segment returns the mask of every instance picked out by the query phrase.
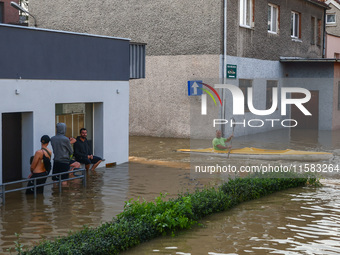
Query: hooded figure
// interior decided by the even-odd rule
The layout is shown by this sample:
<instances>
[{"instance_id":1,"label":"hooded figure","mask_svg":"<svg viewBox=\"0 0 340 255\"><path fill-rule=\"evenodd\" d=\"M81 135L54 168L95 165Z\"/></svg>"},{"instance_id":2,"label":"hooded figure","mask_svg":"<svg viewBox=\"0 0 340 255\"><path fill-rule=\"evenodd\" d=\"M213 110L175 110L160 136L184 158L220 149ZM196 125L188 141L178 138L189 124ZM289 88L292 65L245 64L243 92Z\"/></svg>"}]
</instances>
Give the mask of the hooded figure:
<instances>
[{"instance_id":1,"label":"hooded figure","mask_svg":"<svg viewBox=\"0 0 340 255\"><path fill-rule=\"evenodd\" d=\"M64 123L57 123L56 127L57 131L57 134L51 138L51 143L53 151L54 157L53 170L53 174L69 171L70 167L70 157L73 153L73 152L69 138L65 136L66 130L66 124ZM68 178L68 174L63 174L62 176L61 174L61 179L66 179ZM59 176L53 176L52 179L57 181L58 177Z\"/></svg>"},{"instance_id":2,"label":"hooded figure","mask_svg":"<svg viewBox=\"0 0 340 255\"><path fill-rule=\"evenodd\" d=\"M57 131L57 134L51 138L51 144L53 149L54 157L54 161L57 162L65 163L69 164L70 162L70 157L73 153L73 152L69 138L68 139L65 135L66 131L66 124L64 123L57 123L56 127Z\"/></svg>"}]
</instances>

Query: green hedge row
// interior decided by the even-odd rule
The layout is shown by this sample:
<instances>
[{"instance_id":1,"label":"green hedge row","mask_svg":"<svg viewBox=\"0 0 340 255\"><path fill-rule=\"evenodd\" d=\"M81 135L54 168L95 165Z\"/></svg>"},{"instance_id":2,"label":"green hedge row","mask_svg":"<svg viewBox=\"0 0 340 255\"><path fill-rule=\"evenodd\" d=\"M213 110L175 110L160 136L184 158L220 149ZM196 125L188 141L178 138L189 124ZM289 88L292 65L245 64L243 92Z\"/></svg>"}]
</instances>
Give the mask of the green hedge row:
<instances>
[{"instance_id":1,"label":"green hedge row","mask_svg":"<svg viewBox=\"0 0 340 255\"><path fill-rule=\"evenodd\" d=\"M57 239L53 241L44 241L30 250L31 251L18 252L22 254L56 254L60 255L67 254L73 255L80 254L87 254L91 255L100 254L116 254L129 248L163 234L173 233L182 229L188 229L203 217L213 213L226 210L242 202L257 198L281 190L289 188L302 186L308 183L316 183L316 179L306 176L297 178L296 175L293 175L280 178L249 178L239 178L231 180L217 188L210 188L190 193L179 194L178 198L165 201L163 195L156 198L155 202L138 201L132 201L126 202L124 211L120 214L111 222L105 223L96 228L90 228L86 227L82 230L65 237Z\"/></svg>"}]
</instances>

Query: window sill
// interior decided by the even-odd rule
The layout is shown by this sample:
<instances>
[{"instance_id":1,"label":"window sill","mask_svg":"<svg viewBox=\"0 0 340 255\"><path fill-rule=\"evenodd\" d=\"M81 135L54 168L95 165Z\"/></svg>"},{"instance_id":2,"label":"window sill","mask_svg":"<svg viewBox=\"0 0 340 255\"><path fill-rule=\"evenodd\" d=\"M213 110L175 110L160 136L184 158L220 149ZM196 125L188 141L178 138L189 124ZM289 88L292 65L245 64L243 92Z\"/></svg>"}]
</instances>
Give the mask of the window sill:
<instances>
[{"instance_id":1,"label":"window sill","mask_svg":"<svg viewBox=\"0 0 340 255\"><path fill-rule=\"evenodd\" d=\"M275 35L279 35L279 33L277 32L268 31L268 34Z\"/></svg>"},{"instance_id":2,"label":"window sill","mask_svg":"<svg viewBox=\"0 0 340 255\"><path fill-rule=\"evenodd\" d=\"M253 29L253 27L252 26L240 25L239 24L240 27L248 29Z\"/></svg>"},{"instance_id":3,"label":"window sill","mask_svg":"<svg viewBox=\"0 0 340 255\"><path fill-rule=\"evenodd\" d=\"M335 23L329 23L327 24L326 22L326 26L329 27L335 27L338 25Z\"/></svg>"},{"instance_id":4,"label":"window sill","mask_svg":"<svg viewBox=\"0 0 340 255\"><path fill-rule=\"evenodd\" d=\"M291 38L293 42L297 42L302 43L302 40L300 38L292 37Z\"/></svg>"}]
</instances>

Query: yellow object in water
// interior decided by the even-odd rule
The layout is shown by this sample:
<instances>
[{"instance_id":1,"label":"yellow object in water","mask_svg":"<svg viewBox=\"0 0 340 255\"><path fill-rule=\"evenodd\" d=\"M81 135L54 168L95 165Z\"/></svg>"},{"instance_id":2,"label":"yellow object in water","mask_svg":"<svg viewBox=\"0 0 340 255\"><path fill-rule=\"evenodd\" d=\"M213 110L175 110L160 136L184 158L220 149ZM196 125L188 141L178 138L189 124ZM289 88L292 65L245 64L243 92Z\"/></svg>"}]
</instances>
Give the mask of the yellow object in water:
<instances>
[{"instance_id":1,"label":"yellow object in water","mask_svg":"<svg viewBox=\"0 0 340 255\"><path fill-rule=\"evenodd\" d=\"M254 158L257 159L278 160L282 159L283 160L299 160L306 161L304 160L312 161L316 161L330 159L333 155L332 153L322 152L293 150L289 149L283 150L277 150L263 149L251 147L244 147L246 148L234 149L230 150L230 157ZM204 149L180 149L176 151L183 152L199 154L207 154L217 156L221 156L228 157L229 150L216 150L212 148L208 148Z\"/></svg>"}]
</instances>

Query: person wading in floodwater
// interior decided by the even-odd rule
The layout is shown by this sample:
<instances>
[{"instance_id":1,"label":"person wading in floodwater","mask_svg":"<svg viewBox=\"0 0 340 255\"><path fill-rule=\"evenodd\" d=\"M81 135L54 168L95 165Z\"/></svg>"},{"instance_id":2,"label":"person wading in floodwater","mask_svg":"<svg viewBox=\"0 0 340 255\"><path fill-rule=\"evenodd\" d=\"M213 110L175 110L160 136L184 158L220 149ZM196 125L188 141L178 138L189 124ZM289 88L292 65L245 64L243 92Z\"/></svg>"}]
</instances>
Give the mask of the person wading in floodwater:
<instances>
[{"instance_id":1,"label":"person wading in floodwater","mask_svg":"<svg viewBox=\"0 0 340 255\"><path fill-rule=\"evenodd\" d=\"M49 172L51 169L51 156L52 152L47 147L50 141L50 137L47 135L43 135L41 138L41 149L36 151L36 152L31 163L31 168L30 166L31 173L28 178L35 178L44 176L48 176ZM44 178L36 180L36 184L43 184L46 182L46 178ZM42 187L37 187L37 193L43 193L44 187L45 186L40 186ZM33 194L35 189L31 188L26 190L26 194ZM28 186L32 186L34 185L34 181L32 180L28 182Z\"/></svg>"}]
</instances>

